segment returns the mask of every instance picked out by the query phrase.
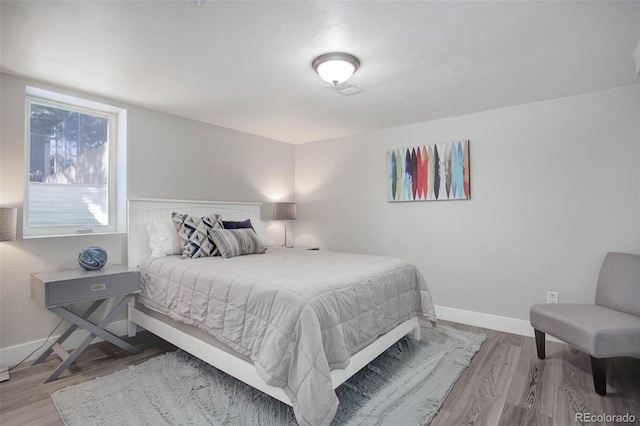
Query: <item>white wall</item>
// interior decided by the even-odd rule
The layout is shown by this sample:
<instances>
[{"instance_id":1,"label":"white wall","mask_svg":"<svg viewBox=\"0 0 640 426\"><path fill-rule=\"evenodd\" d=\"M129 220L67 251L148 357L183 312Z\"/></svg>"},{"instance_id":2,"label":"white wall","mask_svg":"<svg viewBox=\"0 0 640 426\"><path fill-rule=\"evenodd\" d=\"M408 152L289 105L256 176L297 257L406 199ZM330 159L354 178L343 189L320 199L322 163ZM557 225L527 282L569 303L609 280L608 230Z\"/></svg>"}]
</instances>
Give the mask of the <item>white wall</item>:
<instances>
[{"instance_id":1,"label":"white wall","mask_svg":"<svg viewBox=\"0 0 640 426\"><path fill-rule=\"evenodd\" d=\"M527 321L530 304L545 302L547 290L559 291L561 302L593 302L599 265L607 251L624 251L640 253L640 130L640 85L573 97L427 122L348 137L297 146L295 154L297 204L296 245L319 245L324 249L403 257L414 261L426 277L437 305ZM386 151L392 149L462 140L470 139L472 200L404 203L388 203L386 199Z\"/></svg>"},{"instance_id":2,"label":"white wall","mask_svg":"<svg viewBox=\"0 0 640 426\"><path fill-rule=\"evenodd\" d=\"M128 110L128 197L135 197L211 200L252 201L292 200L294 189L294 147L288 144L101 98L91 96L6 74L0 74L1 108L0 175L0 205L22 207L24 163L25 84L123 107ZM0 243L0 354L9 352L5 349L45 338L59 319L30 299L30 273L77 268L77 255L80 249L88 245L100 245L108 251L108 263L126 263L126 235L112 235L108 236L81 236L22 240ZM268 220L270 204L265 204L263 218ZM0 366L6 366L9 360L0 359Z\"/></svg>"}]
</instances>

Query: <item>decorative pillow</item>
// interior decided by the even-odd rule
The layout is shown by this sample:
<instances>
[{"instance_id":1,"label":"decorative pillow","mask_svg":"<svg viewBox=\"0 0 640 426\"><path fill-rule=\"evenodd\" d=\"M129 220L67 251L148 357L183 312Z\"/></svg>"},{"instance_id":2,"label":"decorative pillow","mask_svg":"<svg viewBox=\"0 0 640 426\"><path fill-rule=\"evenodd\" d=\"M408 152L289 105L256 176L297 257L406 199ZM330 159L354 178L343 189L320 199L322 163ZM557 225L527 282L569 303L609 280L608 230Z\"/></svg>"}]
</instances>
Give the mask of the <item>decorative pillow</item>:
<instances>
[{"instance_id":1,"label":"decorative pillow","mask_svg":"<svg viewBox=\"0 0 640 426\"><path fill-rule=\"evenodd\" d=\"M253 221L252 226L254 230L260 239L263 243L265 247L267 247L275 245L275 241L270 237L265 228L264 222L258 220L254 222Z\"/></svg>"},{"instance_id":2,"label":"decorative pillow","mask_svg":"<svg viewBox=\"0 0 640 426\"><path fill-rule=\"evenodd\" d=\"M244 221L224 221L224 219L222 223L224 229L243 229L247 228L254 229L253 227L250 219L248 219Z\"/></svg>"},{"instance_id":3,"label":"decorative pillow","mask_svg":"<svg viewBox=\"0 0 640 426\"><path fill-rule=\"evenodd\" d=\"M218 254L216 247L210 237L208 232L210 229L222 227L220 215L215 214L202 217L198 217L174 212L172 215L172 220L176 227L178 232L178 238L180 242L182 250L182 258L194 258L212 256Z\"/></svg>"},{"instance_id":4,"label":"decorative pillow","mask_svg":"<svg viewBox=\"0 0 640 426\"><path fill-rule=\"evenodd\" d=\"M234 229L221 229L213 228L209 230L209 234L214 242L220 253L223 258L229 258L237 256L252 254L261 254L265 252L265 246L256 234L254 230L248 228Z\"/></svg>"},{"instance_id":5,"label":"decorative pillow","mask_svg":"<svg viewBox=\"0 0 640 426\"><path fill-rule=\"evenodd\" d=\"M162 257L182 253L182 249L178 238L178 234L175 226L172 220L168 219L163 220L151 220L146 223L147 235L148 233L149 248L151 252L151 257Z\"/></svg>"}]
</instances>

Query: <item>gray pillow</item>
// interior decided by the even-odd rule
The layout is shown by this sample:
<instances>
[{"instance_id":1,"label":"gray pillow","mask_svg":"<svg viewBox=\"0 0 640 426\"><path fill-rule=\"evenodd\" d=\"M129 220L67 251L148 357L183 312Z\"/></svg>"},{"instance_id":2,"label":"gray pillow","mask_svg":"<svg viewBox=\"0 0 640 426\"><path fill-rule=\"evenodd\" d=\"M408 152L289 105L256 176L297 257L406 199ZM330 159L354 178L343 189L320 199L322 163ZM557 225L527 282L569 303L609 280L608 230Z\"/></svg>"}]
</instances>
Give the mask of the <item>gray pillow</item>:
<instances>
[{"instance_id":1,"label":"gray pillow","mask_svg":"<svg viewBox=\"0 0 640 426\"><path fill-rule=\"evenodd\" d=\"M249 228L235 229L223 229L213 228L208 231L211 238L223 258L229 258L237 256L252 254L261 254L265 252L265 246L256 234L254 230Z\"/></svg>"}]
</instances>

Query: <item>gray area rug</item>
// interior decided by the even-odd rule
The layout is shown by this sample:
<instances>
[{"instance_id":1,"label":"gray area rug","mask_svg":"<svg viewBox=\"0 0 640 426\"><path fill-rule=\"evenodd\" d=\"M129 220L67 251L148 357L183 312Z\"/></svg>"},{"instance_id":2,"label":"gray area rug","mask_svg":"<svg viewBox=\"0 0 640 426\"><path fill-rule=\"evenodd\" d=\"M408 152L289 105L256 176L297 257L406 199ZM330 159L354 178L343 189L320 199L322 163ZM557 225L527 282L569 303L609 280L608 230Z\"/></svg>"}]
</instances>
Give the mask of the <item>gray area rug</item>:
<instances>
[{"instance_id":1,"label":"gray area rug","mask_svg":"<svg viewBox=\"0 0 640 426\"><path fill-rule=\"evenodd\" d=\"M65 425L296 425L293 410L288 406L256 390L182 351L166 354L113 374L57 391L51 396ZM418 342L406 336L336 390L340 403L333 425L425 425L430 423L453 385L486 338L482 335L458 330L445 326L422 328L422 340Z\"/></svg>"}]
</instances>

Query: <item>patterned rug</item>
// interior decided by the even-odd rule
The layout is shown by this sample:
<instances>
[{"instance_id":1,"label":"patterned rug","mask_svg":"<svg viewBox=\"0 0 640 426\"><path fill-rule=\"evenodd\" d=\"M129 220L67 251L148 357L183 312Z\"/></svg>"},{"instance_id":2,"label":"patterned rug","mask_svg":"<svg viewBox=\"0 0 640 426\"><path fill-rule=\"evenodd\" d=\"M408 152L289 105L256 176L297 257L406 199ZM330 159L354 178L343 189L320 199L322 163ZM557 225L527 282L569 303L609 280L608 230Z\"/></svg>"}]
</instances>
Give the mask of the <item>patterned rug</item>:
<instances>
[{"instance_id":1,"label":"patterned rug","mask_svg":"<svg viewBox=\"0 0 640 426\"><path fill-rule=\"evenodd\" d=\"M247 425L297 425L292 408L256 390L182 351L175 351L113 374L57 391L51 396L63 422L67 425ZM336 390L340 403L333 425L427 425L434 417L449 391L485 340L486 336L443 326L431 327L422 327L422 338L419 342L407 337L395 344Z\"/></svg>"}]
</instances>

